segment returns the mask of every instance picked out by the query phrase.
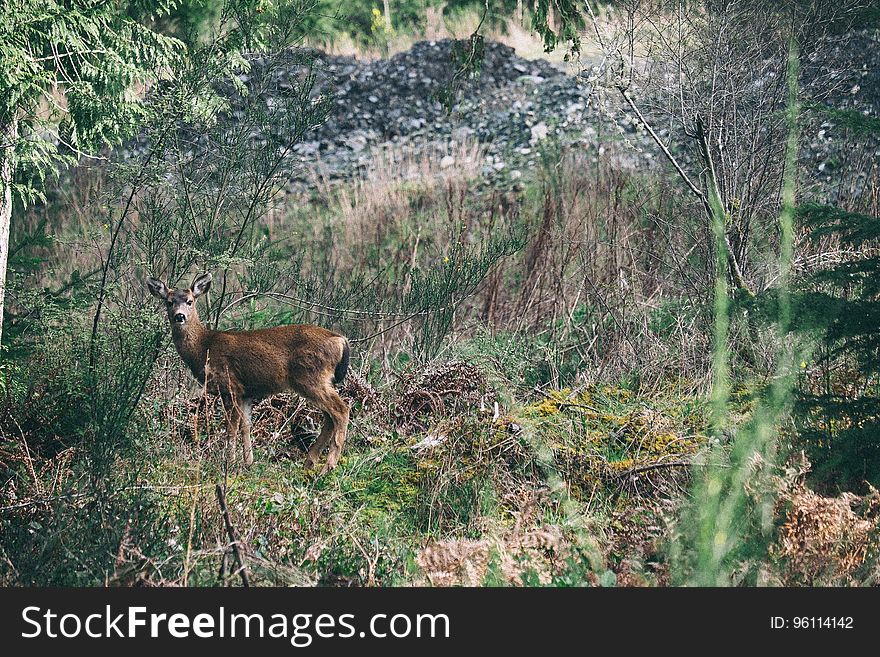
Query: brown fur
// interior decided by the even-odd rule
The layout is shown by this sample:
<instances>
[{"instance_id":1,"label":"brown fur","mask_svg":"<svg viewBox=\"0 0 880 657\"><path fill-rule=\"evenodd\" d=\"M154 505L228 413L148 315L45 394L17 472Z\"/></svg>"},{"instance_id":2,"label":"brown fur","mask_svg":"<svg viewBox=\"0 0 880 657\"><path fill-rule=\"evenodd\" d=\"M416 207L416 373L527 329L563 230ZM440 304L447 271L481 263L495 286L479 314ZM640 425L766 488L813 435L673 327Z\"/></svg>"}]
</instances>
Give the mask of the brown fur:
<instances>
[{"instance_id":1,"label":"brown fur","mask_svg":"<svg viewBox=\"0 0 880 657\"><path fill-rule=\"evenodd\" d=\"M253 463L250 412L255 399L282 392L294 391L323 411L324 422L321 432L307 454L305 464L307 469L314 466L324 449L330 446L324 472L334 468L341 454L347 431L349 408L333 387L336 368L346 357L347 341L344 336L315 325L291 325L251 331L217 331L206 328L199 318L195 301L210 288L210 275L205 275L196 279L189 290L170 289L157 279L149 279L147 284L152 294L166 302L174 346L197 380L222 399L227 412L227 432L231 441L241 432L245 464Z\"/></svg>"}]
</instances>

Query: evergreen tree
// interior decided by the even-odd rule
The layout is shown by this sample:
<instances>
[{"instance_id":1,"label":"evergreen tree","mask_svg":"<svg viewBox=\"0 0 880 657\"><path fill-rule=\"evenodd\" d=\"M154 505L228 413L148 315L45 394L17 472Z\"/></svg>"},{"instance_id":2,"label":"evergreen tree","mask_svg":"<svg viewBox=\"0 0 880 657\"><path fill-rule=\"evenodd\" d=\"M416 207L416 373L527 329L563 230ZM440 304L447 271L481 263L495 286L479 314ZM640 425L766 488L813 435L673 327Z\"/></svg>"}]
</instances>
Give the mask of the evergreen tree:
<instances>
[{"instance_id":1,"label":"evergreen tree","mask_svg":"<svg viewBox=\"0 0 880 657\"><path fill-rule=\"evenodd\" d=\"M880 314L880 220L863 190L853 202L833 204L812 202L802 204L797 210L797 219L814 244L834 240L840 253L853 255L813 271L802 280L792 296L792 334L810 338L814 348L814 363L804 376L796 396L793 416L799 431L795 446L804 449L812 463L814 484L829 489L859 490L867 483L880 486ZM813 103L808 109L833 123L838 131L851 141L872 144L880 137L880 120L854 110L843 110ZM767 318L772 322L778 317L777 290L769 290L759 301Z\"/></svg>"},{"instance_id":2,"label":"evergreen tree","mask_svg":"<svg viewBox=\"0 0 880 657\"><path fill-rule=\"evenodd\" d=\"M0 332L2 327L9 240L14 201L31 202L42 197L42 181L61 166L108 144L117 144L137 130L142 108L142 94L135 93L137 85L145 85L172 70L183 44L144 25L156 16L167 13L174 5L174 0L151 3L148 10L137 12L137 6L105 0L0 0Z\"/></svg>"},{"instance_id":3,"label":"evergreen tree","mask_svg":"<svg viewBox=\"0 0 880 657\"><path fill-rule=\"evenodd\" d=\"M799 215L810 229L813 241L831 235L836 236L842 246L860 256L824 268L809 277L805 290L796 297L796 315L800 331L819 331L818 360L822 377L806 378L797 398L795 417L799 425L801 443L814 465L814 476L820 485L856 490L866 481L880 486L880 330L880 253L876 248L880 241L880 217L846 211L831 205L810 204L799 207Z\"/></svg>"}]
</instances>

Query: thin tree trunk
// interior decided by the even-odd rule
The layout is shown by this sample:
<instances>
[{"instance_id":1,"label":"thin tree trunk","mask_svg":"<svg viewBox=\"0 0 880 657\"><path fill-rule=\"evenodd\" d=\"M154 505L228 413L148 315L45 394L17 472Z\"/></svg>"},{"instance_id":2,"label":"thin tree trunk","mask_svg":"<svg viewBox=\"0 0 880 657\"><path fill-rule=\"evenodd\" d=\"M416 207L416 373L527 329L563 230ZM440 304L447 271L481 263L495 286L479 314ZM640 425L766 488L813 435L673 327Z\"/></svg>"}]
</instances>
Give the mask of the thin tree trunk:
<instances>
[{"instance_id":1,"label":"thin tree trunk","mask_svg":"<svg viewBox=\"0 0 880 657\"><path fill-rule=\"evenodd\" d=\"M12 213L12 187L15 167L14 158L14 149L18 134L17 120L13 118L9 123L0 125L0 188L2 188L2 200L0 200L0 344L2 344L2 336L3 314L5 300L6 274L8 259L10 232Z\"/></svg>"},{"instance_id":2,"label":"thin tree trunk","mask_svg":"<svg viewBox=\"0 0 880 657\"><path fill-rule=\"evenodd\" d=\"M391 19L390 0L383 0L384 8L384 17L386 25L386 30L390 31L391 27Z\"/></svg>"},{"instance_id":3,"label":"thin tree trunk","mask_svg":"<svg viewBox=\"0 0 880 657\"><path fill-rule=\"evenodd\" d=\"M697 115L695 123L697 136L702 156L707 169L707 177L710 188L710 198L713 194L719 206L723 211L724 203L718 181L716 170L709 145L704 123L702 117ZM728 266L730 275L737 289L745 291L752 295L751 291L745 283L742 272L742 267L730 239L730 234L725 225L724 241L726 246ZM707 204L706 208L710 222L717 208L713 208L711 204Z\"/></svg>"}]
</instances>

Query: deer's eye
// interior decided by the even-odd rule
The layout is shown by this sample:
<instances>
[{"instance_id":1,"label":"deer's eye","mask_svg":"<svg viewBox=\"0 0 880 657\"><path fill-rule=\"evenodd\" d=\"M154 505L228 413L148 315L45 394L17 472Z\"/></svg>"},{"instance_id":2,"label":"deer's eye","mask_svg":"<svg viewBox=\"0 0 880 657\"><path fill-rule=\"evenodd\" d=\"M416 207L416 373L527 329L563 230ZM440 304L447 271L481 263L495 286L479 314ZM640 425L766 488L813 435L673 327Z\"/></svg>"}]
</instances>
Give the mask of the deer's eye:
<instances>
[{"instance_id":1,"label":"deer's eye","mask_svg":"<svg viewBox=\"0 0 880 657\"><path fill-rule=\"evenodd\" d=\"M193 300L188 300L187 303L187 305L192 306L193 304Z\"/></svg>"}]
</instances>

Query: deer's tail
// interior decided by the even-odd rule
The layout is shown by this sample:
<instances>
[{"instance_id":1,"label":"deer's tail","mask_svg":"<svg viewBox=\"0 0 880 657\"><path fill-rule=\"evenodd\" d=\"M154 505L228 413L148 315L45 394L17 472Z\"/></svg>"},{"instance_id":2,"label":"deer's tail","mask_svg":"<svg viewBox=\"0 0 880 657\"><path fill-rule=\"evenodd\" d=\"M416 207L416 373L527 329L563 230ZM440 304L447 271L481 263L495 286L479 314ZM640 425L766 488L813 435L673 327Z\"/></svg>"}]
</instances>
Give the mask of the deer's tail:
<instances>
[{"instance_id":1,"label":"deer's tail","mask_svg":"<svg viewBox=\"0 0 880 657\"><path fill-rule=\"evenodd\" d=\"M334 374L334 384L338 385L343 381L347 373L349 365L350 350L348 340L342 337L343 343L342 356L335 369Z\"/></svg>"}]
</instances>

